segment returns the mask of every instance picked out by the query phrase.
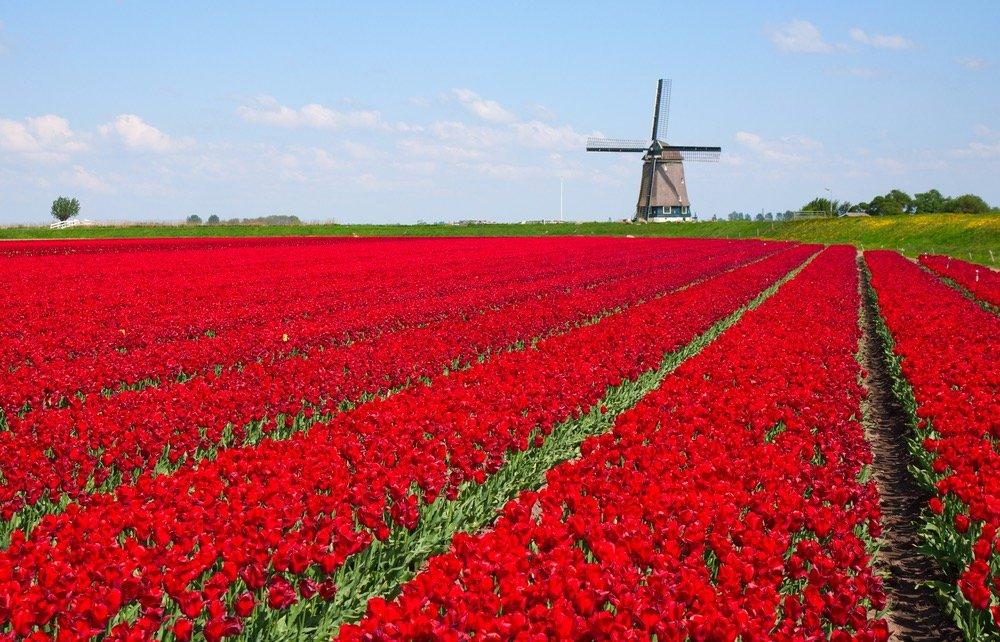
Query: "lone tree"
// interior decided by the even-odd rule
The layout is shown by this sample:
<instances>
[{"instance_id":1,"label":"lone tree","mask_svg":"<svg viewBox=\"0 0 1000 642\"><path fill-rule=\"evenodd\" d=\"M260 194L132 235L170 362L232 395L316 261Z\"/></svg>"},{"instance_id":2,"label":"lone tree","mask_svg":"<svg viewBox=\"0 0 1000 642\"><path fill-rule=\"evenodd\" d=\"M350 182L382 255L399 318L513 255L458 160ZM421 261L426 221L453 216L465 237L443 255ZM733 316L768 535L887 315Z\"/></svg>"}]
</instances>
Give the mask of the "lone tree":
<instances>
[{"instance_id":1,"label":"lone tree","mask_svg":"<svg viewBox=\"0 0 1000 642\"><path fill-rule=\"evenodd\" d=\"M220 224L220 218L217 214L213 214L209 216L207 220L207 224L212 225L216 225Z\"/></svg>"},{"instance_id":2,"label":"lone tree","mask_svg":"<svg viewBox=\"0 0 1000 642\"><path fill-rule=\"evenodd\" d=\"M51 215L59 221L63 222L77 215L80 210L80 204L76 198L71 199L64 197L59 197L53 201L51 208Z\"/></svg>"},{"instance_id":3,"label":"lone tree","mask_svg":"<svg viewBox=\"0 0 1000 642\"><path fill-rule=\"evenodd\" d=\"M196 214L193 214L188 216L186 220L186 224L191 225L202 225L202 220L200 216Z\"/></svg>"}]
</instances>

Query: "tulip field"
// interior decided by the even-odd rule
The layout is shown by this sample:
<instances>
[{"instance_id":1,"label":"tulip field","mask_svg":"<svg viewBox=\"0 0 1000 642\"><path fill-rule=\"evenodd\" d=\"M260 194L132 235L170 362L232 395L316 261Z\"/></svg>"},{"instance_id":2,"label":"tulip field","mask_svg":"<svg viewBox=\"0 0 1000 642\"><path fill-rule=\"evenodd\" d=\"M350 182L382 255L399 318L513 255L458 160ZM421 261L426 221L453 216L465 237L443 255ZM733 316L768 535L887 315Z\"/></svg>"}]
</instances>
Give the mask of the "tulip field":
<instances>
[{"instance_id":1,"label":"tulip field","mask_svg":"<svg viewBox=\"0 0 1000 642\"><path fill-rule=\"evenodd\" d=\"M897 402L919 510L914 527L937 576L920 579L945 620L969 640L1000 640L1000 278L989 268L934 254L913 260L891 251L764 240L564 237L560 238L227 238L1 242L0 299L0 640L295 640L431 640L884 641L900 634L903 610L884 551L902 545L885 523L884 465L870 444L879 429L876 369Z\"/></svg>"}]
</instances>

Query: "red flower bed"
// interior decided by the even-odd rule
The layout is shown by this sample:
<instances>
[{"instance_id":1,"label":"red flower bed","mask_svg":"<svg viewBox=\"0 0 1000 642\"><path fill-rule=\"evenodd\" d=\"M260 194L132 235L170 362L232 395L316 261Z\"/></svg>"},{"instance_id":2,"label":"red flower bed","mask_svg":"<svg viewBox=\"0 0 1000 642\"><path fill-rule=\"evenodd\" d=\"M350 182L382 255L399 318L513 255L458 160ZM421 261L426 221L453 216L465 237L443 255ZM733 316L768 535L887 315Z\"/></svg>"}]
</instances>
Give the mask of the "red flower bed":
<instances>
[{"instance_id":1,"label":"red flower bed","mask_svg":"<svg viewBox=\"0 0 1000 642\"><path fill-rule=\"evenodd\" d=\"M273 360L380 330L417 326L445 315L504 303L504 296L520 298L645 271L667 263L679 265L689 252L719 254L734 246L733 242L708 241L693 244L642 242L634 244L604 239L572 242L548 240L517 244L502 240L452 242L443 253L440 240L372 240L272 244L262 247L202 250L180 245L172 251L21 257L0 262L0 274L11 287L0 294L6 314L0 320L0 365L7 375L0 380L0 406L10 415L27 405L34 407L80 402L72 393L90 393L150 379L170 382L180 374L203 373L213 367Z\"/></svg>"},{"instance_id":2,"label":"red flower bed","mask_svg":"<svg viewBox=\"0 0 1000 642\"><path fill-rule=\"evenodd\" d=\"M19 635L57 630L65 638L98 636L112 626L111 638L146 637L167 626L182 638L193 630L211 639L240 630L240 618L256 604L279 610L298 600L330 598L336 589L325 579L349 556L388 534L390 526L416 527L419 506L440 496L454 497L463 484L483 480L501 467L509 451L529 448L557 423L599 401L606 388L658 366L664 353L679 347L793 268L815 249L800 247L613 315L595 324L541 341L530 349L504 354L450 376L435 376L432 386L418 386L344 414L284 441L264 441L256 446L222 451L215 459L165 475L142 474L134 484L119 487L114 493L86 496L61 514L45 518L27 540L17 536L0 558L0 625ZM111 624L127 607L131 615Z\"/></svg>"},{"instance_id":3,"label":"red flower bed","mask_svg":"<svg viewBox=\"0 0 1000 642\"><path fill-rule=\"evenodd\" d=\"M467 313L474 302L468 299L460 306L436 322L375 337L345 346L310 352L307 358L292 358L269 363L257 363L190 381L98 398L63 409L42 410L9 419L11 430L0 434L0 467L7 481L0 489L0 510L8 521L15 512L46 498L49 505L64 492L74 499L85 489L117 484L120 477L153 469L161 459L170 468L185 457L217 446L224 441L236 446L244 442L244 427L251 421L268 419L260 429L266 434L275 427L278 413L291 417L307 409L311 413L335 407L339 402L401 386L411 379L432 376L457 360L463 362L482 354L556 330L606 310L631 303L778 249L771 244L751 243L720 256L714 247L707 255L695 250L685 254L685 262L659 260L644 266L644 275L607 279L591 287L562 291L568 285L579 284L579 278L563 278L554 292L545 289L518 304ZM495 288L492 295L475 292L473 297L495 303L517 298L524 286L509 289Z\"/></svg>"},{"instance_id":4,"label":"red flower bed","mask_svg":"<svg viewBox=\"0 0 1000 642\"><path fill-rule=\"evenodd\" d=\"M901 373L912 390L912 410L918 419L913 451L925 482L937 493L925 514L927 526L923 532L936 557L956 582L965 605L955 591L945 592L945 599L956 600L968 626L985 626L995 630L1000 618L1000 489L1000 357L1000 319L899 255L884 250L865 253L881 313L895 343L894 351L901 359Z\"/></svg>"},{"instance_id":5,"label":"red flower bed","mask_svg":"<svg viewBox=\"0 0 1000 642\"><path fill-rule=\"evenodd\" d=\"M1000 273L984 266L966 262L949 256L929 255L920 255L919 262L937 273L950 279L967 290L979 299L1000 308Z\"/></svg>"},{"instance_id":6,"label":"red flower bed","mask_svg":"<svg viewBox=\"0 0 1000 642\"><path fill-rule=\"evenodd\" d=\"M878 496L873 482L859 482L859 473L872 459L857 419L863 395L855 356L859 337L857 279L853 247L827 250L777 294L668 377L661 387L619 418L612 433L585 441L582 459L553 468L542 491L526 493L508 505L496 526L482 535L456 537L451 551L432 560L427 570L405 586L398 601L372 600L366 620L340 630L345 640L432 639L647 639L655 633L657 640L886 640L887 624L871 610L885 607L885 597L861 533L879 534Z\"/></svg>"}]
</instances>

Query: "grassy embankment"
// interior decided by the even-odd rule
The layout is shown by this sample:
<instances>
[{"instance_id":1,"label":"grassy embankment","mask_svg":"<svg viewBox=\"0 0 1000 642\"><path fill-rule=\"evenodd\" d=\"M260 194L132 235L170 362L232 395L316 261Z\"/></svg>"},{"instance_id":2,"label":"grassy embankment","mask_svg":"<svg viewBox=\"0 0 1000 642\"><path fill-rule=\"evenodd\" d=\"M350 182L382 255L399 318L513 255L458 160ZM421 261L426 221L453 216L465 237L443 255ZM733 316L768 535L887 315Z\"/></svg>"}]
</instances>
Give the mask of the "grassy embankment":
<instances>
[{"instance_id":1,"label":"grassy embankment","mask_svg":"<svg viewBox=\"0 0 1000 642\"><path fill-rule=\"evenodd\" d=\"M82 227L51 231L46 227L16 227L0 229L0 239L135 238L170 237L263 236L512 236L581 235L749 238L789 239L807 242L854 244L865 249L886 248L900 250L911 257L924 252L945 254L1000 268L1000 215L964 215L955 214L868 218L815 219L786 222L713 222L648 224L604 223L449 225L373 225L221 226L161 226L147 225L104 227Z\"/></svg>"}]
</instances>

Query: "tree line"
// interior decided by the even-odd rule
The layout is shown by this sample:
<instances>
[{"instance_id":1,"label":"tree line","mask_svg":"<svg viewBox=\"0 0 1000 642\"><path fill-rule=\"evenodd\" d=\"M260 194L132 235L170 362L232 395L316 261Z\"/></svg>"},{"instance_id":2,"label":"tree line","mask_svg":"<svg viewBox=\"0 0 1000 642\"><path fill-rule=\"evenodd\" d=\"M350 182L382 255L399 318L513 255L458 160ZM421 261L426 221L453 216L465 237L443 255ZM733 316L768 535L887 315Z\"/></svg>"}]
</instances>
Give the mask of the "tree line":
<instances>
[{"instance_id":1,"label":"tree line","mask_svg":"<svg viewBox=\"0 0 1000 642\"><path fill-rule=\"evenodd\" d=\"M900 189L894 189L884 195L876 196L869 201L855 204L845 201L839 201L818 197L801 207L801 211L821 213L829 215L842 215L854 212L865 213L871 216L883 216L911 214L956 213L980 214L1000 211L997 207L992 209L988 203L978 195L966 194L954 197L945 196L935 188L912 196Z\"/></svg>"},{"instance_id":2,"label":"tree line","mask_svg":"<svg viewBox=\"0 0 1000 642\"><path fill-rule=\"evenodd\" d=\"M252 218L242 218L220 219L219 215L211 214L205 222L198 214L191 214L185 220L186 225L200 225L204 224L211 225L302 225L301 220L295 215L274 215Z\"/></svg>"}]
</instances>

